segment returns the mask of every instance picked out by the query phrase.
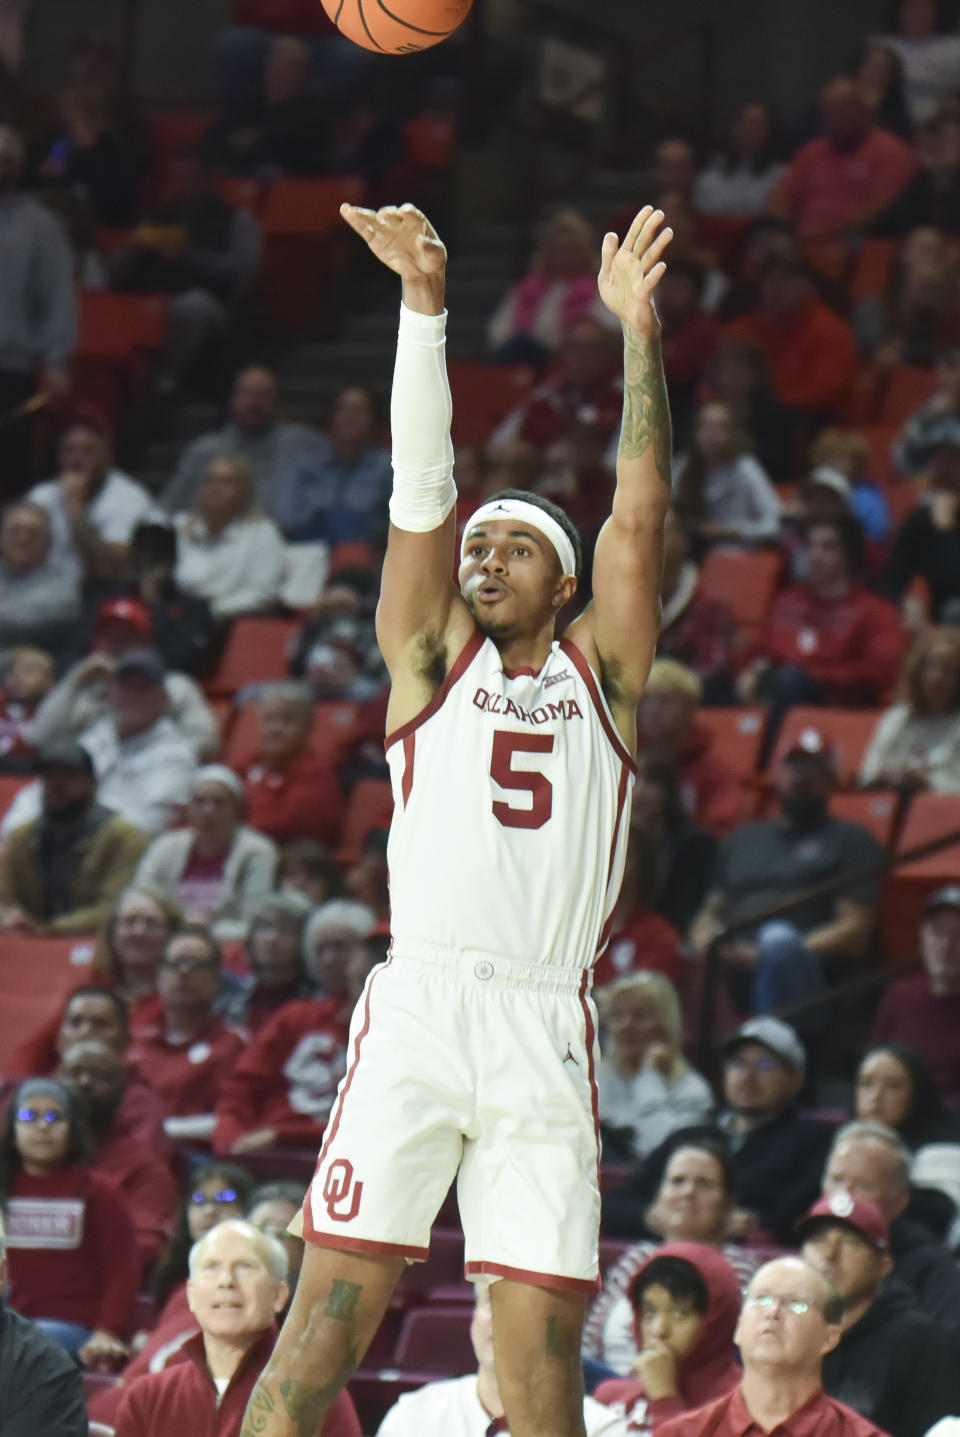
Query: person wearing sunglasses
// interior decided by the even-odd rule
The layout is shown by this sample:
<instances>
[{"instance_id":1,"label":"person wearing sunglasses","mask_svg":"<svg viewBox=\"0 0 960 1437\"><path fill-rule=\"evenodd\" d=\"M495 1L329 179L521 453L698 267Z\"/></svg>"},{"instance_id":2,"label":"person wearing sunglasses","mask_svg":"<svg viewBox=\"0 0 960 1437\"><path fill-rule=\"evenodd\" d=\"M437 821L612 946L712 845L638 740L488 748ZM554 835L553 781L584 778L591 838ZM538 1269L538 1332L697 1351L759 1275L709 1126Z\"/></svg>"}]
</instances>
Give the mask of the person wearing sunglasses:
<instances>
[{"instance_id":1,"label":"person wearing sunglasses","mask_svg":"<svg viewBox=\"0 0 960 1437\"><path fill-rule=\"evenodd\" d=\"M89 1418L112 1426L123 1391L137 1378L149 1372L160 1371L179 1352L181 1345L199 1329L189 1307L186 1292L189 1253L192 1245L221 1222L245 1216L254 1186L253 1179L243 1167L228 1161L215 1161L195 1169L185 1180L176 1226L165 1251L153 1272L150 1290L160 1309L155 1325L132 1341L137 1354L123 1371L115 1386L96 1393L89 1400Z\"/></svg>"},{"instance_id":2,"label":"person wearing sunglasses","mask_svg":"<svg viewBox=\"0 0 960 1437\"><path fill-rule=\"evenodd\" d=\"M0 1197L6 1216L10 1303L14 1309L29 1318L86 1367L116 1366L129 1354L126 1345L141 1269L134 1225L125 1201L112 1183L90 1168L91 1140L74 1092L53 1079L29 1079L17 1089L7 1110L0 1133Z\"/></svg>"},{"instance_id":3,"label":"person wearing sunglasses","mask_svg":"<svg viewBox=\"0 0 960 1437\"><path fill-rule=\"evenodd\" d=\"M885 1437L880 1428L824 1392L821 1377L822 1360L840 1342L843 1305L829 1280L799 1257L783 1257L763 1265L748 1285L734 1336L743 1364L743 1378L730 1392L707 1405L667 1421L657 1429L657 1437L742 1437L747 1434L777 1431L779 1437L807 1437L815 1432L830 1437Z\"/></svg>"}]
</instances>

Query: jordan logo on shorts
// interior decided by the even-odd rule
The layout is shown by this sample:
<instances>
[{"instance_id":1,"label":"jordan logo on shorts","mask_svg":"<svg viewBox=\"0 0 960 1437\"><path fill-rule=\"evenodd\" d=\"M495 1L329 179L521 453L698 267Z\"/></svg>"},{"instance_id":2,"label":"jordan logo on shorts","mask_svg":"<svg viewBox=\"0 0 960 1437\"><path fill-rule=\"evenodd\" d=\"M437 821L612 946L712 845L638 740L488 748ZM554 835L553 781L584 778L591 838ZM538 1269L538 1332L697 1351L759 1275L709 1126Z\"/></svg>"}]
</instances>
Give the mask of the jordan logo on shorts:
<instances>
[{"instance_id":1,"label":"jordan logo on shorts","mask_svg":"<svg viewBox=\"0 0 960 1437\"><path fill-rule=\"evenodd\" d=\"M579 1062L573 1054L572 1052L570 1043L568 1042L567 1052L562 1061L565 1063L569 1061L572 1062L579 1067Z\"/></svg>"}]
</instances>

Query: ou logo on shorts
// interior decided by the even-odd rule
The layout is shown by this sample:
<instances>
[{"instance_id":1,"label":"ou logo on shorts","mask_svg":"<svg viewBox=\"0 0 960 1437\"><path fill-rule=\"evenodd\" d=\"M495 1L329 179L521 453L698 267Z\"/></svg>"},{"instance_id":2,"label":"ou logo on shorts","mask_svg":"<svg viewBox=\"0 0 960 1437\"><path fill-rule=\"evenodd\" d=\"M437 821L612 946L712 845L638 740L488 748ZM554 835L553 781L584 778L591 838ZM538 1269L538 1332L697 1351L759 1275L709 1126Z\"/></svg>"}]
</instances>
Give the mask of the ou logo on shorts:
<instances>
[{"instance_id":1,"label":"ou logo on shorts","mask_svg":"<svg viewBox=\"0 0 960 1437\"><path fill-rule=\"evenodd\" d=\"M329 1166L323 1188L322 1193L330 1219L337 1222L347 1222L355 1218L358 1212L363 1188L363 1182L355 1182L353 1165L347 1159L337 1159ZM345 1202L350 1203L347 1210L340 1210Z\"/></svg>"}]
</instances>

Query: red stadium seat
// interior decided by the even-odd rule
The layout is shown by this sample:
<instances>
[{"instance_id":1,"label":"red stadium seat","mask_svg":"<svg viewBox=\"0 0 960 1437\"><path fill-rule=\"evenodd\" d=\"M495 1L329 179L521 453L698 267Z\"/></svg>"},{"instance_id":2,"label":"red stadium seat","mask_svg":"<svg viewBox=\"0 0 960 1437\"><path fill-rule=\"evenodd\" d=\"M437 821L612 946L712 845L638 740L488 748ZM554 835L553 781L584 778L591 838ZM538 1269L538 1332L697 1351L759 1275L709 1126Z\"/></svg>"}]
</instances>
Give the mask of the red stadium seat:
<instances>
[{"instance_id":1,"label":"red stadium seat","mask_svg":"<svg viewBox=\"0 0 960 1437\"><path fill-rule=\"evenodd\" d=\"M700 709L697 722L712 733L715 748L740 779L748 782L757 779L760 753L766 726L767 712L761 706L740 708Z\"/></svg>"},{"instance_id":2,"label":"red stadium seat","mask_svg":"<svg viewBox=\"0 0 960 1437\"><path fill-rule=\"evenodd\" d=\"M0 1073L4 1072L9 1059L24 1038L55 1014L68 993L88 980L90 963L96 941L95 937L77 936L50 938L37 938L8 933L0 935Z\"/></svg>"},{"instance_id":3,"label":"red stadium seat","mask_svg":"<svg viewBox=\"0 0 960 1437\"><path fill-rule=\"evenodd\" d=\"M788 712L782 728L765 779L771 780L779 761L793 747L804 730L815 729L826 737L836 749L838 764L838 779L841 787L850 786L858 773L863 756L881 713L871 710L848 710L812 707L795 707Z\"/></svg>"},{"instance_id":4,"label":"red stadium seat","mask_svg":"<svg viewBox=\"0 0 960 1437\"><path fill-rule=\"evenodd\" d=\"M259 287L261 300L272 323L286 331L309 331L329 326L342 298L337 280L347 262L349 233L338 213L342 201L361 203L365 195L365 184L360 176L338 176L325 179L281 178L271 185L262 212L263 255Z\"/></svg>"},{"instance_id":5,"label":"red stadium seat","mask_svg":"<svg viewBox=\"0 0 960 1437\"><path fill-rule=\"evenodd\" d=\"M754 632L761 627L779 583L784 563L783 554L774 550L740 551L728 549L711 549L701 566L700 579L702 591L710 597L725 602L730 609L738 628Z\"/></svg>"},{"instance_id":6,"label":"red stadium seat","mask_svg":"<svg viewBox=\"0 0 960 1437\"><path fill-rule=\"evenodd\" d=\"M203 684L208 693L217 696L231 696L248 685L284 679L288 676L288 648L300 624L294 619L248 617L237 619L234 623L215 675Z\"/></svg>"},{"instance_id":7,"label":"red stadium seat","mask_svg":"<svg viewBox=\"0 0 960 1437\"><path fill-rule=\"evenodd\" d=\"M240 25L248 25L288 34L309 34L332 33L334 26L317 0L234 0L233 11L233 23Z\"/></svg>"},{"instance_id":8,"label":"red stadium seat","mask_svg":"<svg viewBox=\"0 0 960 1437\"><path fill-rule=\"evenodd\" d=\"M358 738L370 736L370 726L357 706L350 701L319 704L315 712L310 742L310 750L325 762L335 766L342 762L356 745ZM257 707L256 703L247 703L237 712L224 749L224 761L239 772L243 772L252 760L259 746Z\"/></svg>"},{"instance_id":9,"label":"red stadium seat","mask_svg":"<svg viewBox=\"0 0 960 1437\"><path fill-rule=\"evenodd\" d=\"M882 897L880 931L886 955L893 960L915 956L917 949L917 932L925 901L933 891L944 885L960 883L960 841L944 849L893 871L886 880ZM960 795L925 792L919 794L912 800L897 840L896 851L901 853L953 832L960 832Z\"/></svg>"},{"instance_id":10,"label":"red stadium seat","mask_svg":"<svg viewBox=\"0 0 960 1437\"><path fill-rule=\"evenodd\" d=\"M404 1394L415 1391L436 1377L436 1372L409 1372L399 1373L391 1369L360 1368L354 1375L347 1387L354 1402L363 1432L368 1434L377 1432L387 1413Z\"/></svg>"},{"instance_id":11,"label":"red stadium seat","mask_svg":"<svg viewBox=\"0 0 960 1437\"><path fill-rule=\"evenodd\" d=\"M169 298L164 295L126 295L104 290L86 290L79 293L79 326L78 355L87 358L109 358L130 361L139 354L155 352L163 342L167 329Z\"/></svg>"},{"instance_id":12,"label":"red stadium seat","mask_svg":"<svg viewBox=\"0 0 960 1437\"><path fill-rule=\"evenodd\" d=\"M389 827L393 811L393 798L389 780L363 779L355 787L348 798L337 857L341 863L352 864L360 860L367 835L374 829Z\"/></svg>"},{"instance_id":13,"label":"red stadium seat","mask_svg":"<svg viewBox=\"0 0 960 1437\"><path fill-rule=\"evenodd\" d=\"M446 1229L435 1227L431 1234L429 1255L426 1261L410 1264L403 1275L398 1291L402 1293L421 1292L439 1287L462 1283L464 1279L464 1236L458 1229Z\"/></svg>"},{"instance_id":14,"label":"red stadium seat","mask_svg":"<svg viewBox=\"0 0 960 1437\"><path fill-rule=\"evenodd\" d=\"M526 397L536 377L533 369L525 365L497 365L478 363L454 362L448 366L453 406L453 434L455 442L464 445L483 446L498 423Z\"/></svg>"},{"instance_id":15,"label":"red stadium seat","mask_svg":"<svg viewBox=\"0 0 960 1437\"><path fill-rule=\"evenodd\" d=\"M864 826L884 848L889 847L893 839L900 810L900 795L894 790L880 790L858 793L836 793L831 797L830 810L835 817Z\"/></svg>"},{"instance_id":16,"label":"red stadium seat","mask_svg":"<svg viewBox=\"0 0 960 1437\"><path fill-rule=\"evenodd\" d=\"M935 387L936 375L933 368L901 365L892 372L882 404L881 420L884 424L900 426L909 418L911 414L929 399Z\"/></svg>"},{"instance_id":17,"label":"red stadium seat","mask_svg":"<svg viewBox=\"0 0 960 1437\"><path fill-rule=\"evenodd\" d=\"M414 1309L406 1314L394 1356L394 1363L397 1368L430 1372L437 1376L458 1376L476 1369L476 1359L470 1339L471 1310L459 1304L444 1306L436 1305Z\"/></svg>"}]
</instances>

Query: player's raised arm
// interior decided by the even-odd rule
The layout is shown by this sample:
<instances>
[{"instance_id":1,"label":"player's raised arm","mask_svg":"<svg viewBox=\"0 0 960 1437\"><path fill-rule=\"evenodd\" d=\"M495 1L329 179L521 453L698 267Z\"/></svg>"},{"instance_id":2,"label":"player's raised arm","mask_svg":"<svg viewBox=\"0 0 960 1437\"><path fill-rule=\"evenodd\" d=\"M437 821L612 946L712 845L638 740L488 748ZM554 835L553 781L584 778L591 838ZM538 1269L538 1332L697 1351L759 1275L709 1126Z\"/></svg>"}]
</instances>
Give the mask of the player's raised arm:
<instances>
[{"instance_id":1,"label":"player's raised arm","mask_svg":"<svg viewBox=\"0 0 960 1437\"><path fill-rule=\"evenodd\" d=\"M450 436L451 404L445 359L446 312L444 306L446 251L427 218L411 204L374 211L344 204L340 209L345 220L366 242L372 253L402 279L402 302L391 403L394 481L390 507L390 526L377 619L378 640L393 681L420 662L416 655L442 647L451 607L457 597L454 582L456 488L453 479L453 450Z\"/></svg>"},{"instance_id":2,"label":"player's raised arm","mask_svg":"<svg viewBox=\"0 0 960 1437\"><path fill-rule=\"evenodd\" d=\"M660 326L652 295L666 267L661 258L672 236L661 211L646 207L638 213L621 245L614 234L605 235L598 285L603 303L621 321L624 338L624 408L617 462L617 482L611 514L598 536L593 569L593 605L571 626L570 638L594 646L609 699L616 711L631 712L645 685L659 631L663 528L670 501L671 422L661 353Z\"/></svg>"}]
</instances>

